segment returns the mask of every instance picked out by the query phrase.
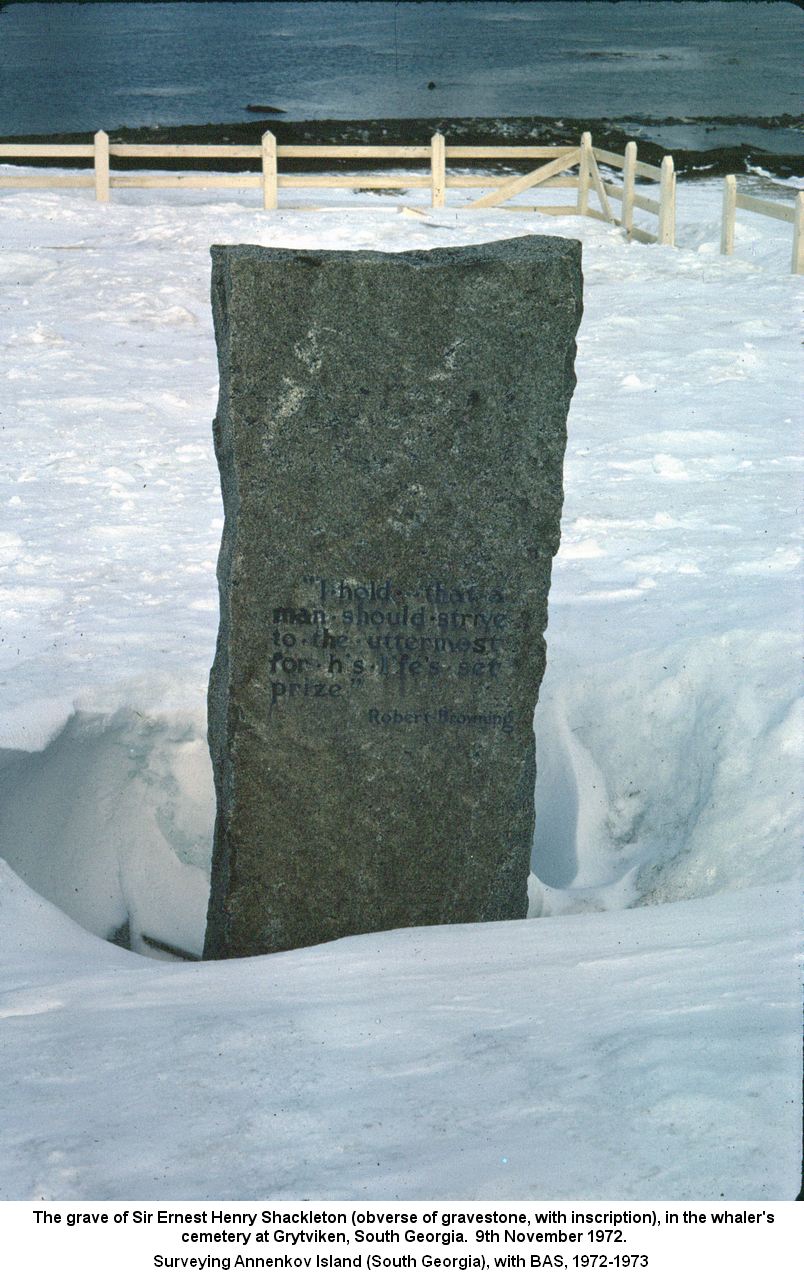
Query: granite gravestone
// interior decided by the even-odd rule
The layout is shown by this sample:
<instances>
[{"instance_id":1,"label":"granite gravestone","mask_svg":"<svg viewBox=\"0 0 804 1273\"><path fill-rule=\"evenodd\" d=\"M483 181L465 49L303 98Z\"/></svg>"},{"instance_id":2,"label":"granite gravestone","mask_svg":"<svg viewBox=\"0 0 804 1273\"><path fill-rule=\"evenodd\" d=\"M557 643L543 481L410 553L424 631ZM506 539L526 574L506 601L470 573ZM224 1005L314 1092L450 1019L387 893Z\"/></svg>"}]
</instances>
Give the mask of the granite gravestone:
<instances>
[{"instance_id":1,"label":"granite gravestone","mask_svg":"<svg viewBox=\"0 0 804 1273\"><path fill-rule=\"evenodd\" d=\"M303 946L350 934L417 925L524 917L534 814L533 712L545 663L544 640L551 561L558 547L566 425L582 289L579 242L555 237L529 236L477 246L397 253L213 247L213 303L220 369L220 401L214 429L226 513L219 567L221 621L209 695L209 733L218 799L205 957L243 956Z\"/></svg>"}]
</instances>

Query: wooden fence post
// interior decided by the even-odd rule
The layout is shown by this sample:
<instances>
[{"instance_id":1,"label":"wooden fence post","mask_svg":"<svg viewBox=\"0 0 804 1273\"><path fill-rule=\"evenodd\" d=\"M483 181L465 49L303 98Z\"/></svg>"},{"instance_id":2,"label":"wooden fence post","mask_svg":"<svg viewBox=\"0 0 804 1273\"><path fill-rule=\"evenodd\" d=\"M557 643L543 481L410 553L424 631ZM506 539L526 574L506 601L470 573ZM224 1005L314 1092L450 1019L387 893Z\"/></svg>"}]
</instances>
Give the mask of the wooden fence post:
<instances>
[{"instance_id":1,"label":"wooden fence post","mask_svg":"<svg viewBox=\"0 0 804 1273\"><path fill-rule=\"evenodd\" d=\"M675 242L675 186L676 182L673 159L671 155L664 155L661 165L659 222L658 242L665 245L674 246Z\"/></svg>"},{"instance_id":2,"label":"wooden fence post","mask_svg":"<svg viewBox=\"0 0 804 1273\"><path fill-rule=\"evenodd\" d=\"M445 151L445 137L437 131L431 139L431 206L440 208L445 206L445 190L446 174Z\"/></svg>"},{"instance_id":3,"label":"wooden fence post","mask_svg":"<svg viewBox=\"0 0 804 1273\"><path fill-rule=\"evenodd\" d=\"M263 205L264 209L275 209L278 205L277 156L277 147L275 137L269 130L262 135L261 145Z\"/></svg>"},{"instance_id":4,"label":"wooden fence post","mask_svg":"<svg viewBox=\"0 0 804 1273\"><path fill-rule=\"evenodd\" d=\"M724 179L723 201L722 209L721 243L720 248L721 254L732 255L734 248L734 241L737 191L736 186L736 177L728 174Z\"/></svg>"},{"instance_id":5,"label":"wooden fence post","mask_svg":"<svg viewBox=\"0 0 804 1273\"><path fill-rule=\"evenodd\" d=\"M96 202L109 202L110 183L109 160L109 141L108 134L101 130L94 135L94 164L95 192Z\"/></svg>"},{"instance_id":6,"label":"wooden fence post","mask_svg":"<svg viewBox=\"0 0 804 1273\"><path fill-rule=\"evenodd\" d=\"M637 143L631 140L625 147L623 174L623 195L621 209L621 223L629 238L630 238L633 225L636 165L637 157Z\"/></svg>"},{"instance_id":7,"label":"wooden fence post","mask_svg":"<svg viewBox=\"0 0 804 1273\"><path fill-rule=\"evenodd\" d=\"M585 131L581 137L580 149L581 153L579 167L577 211L579 215L585 216L588 212L588 206L590 175L590 157L592 149L592 140L591 133Z\"/></svg>"},{"instance_id":8,"label":"wooden fence post","mask_svg":"<svg viewBox=\"0 0 804 1273\"><path fill-rule=\"evenodd\" d=\"M795 275L804 273L804 191L800 191L797 195L796 200L793 238L792 271Z\"/></svg>"}]
</instances>

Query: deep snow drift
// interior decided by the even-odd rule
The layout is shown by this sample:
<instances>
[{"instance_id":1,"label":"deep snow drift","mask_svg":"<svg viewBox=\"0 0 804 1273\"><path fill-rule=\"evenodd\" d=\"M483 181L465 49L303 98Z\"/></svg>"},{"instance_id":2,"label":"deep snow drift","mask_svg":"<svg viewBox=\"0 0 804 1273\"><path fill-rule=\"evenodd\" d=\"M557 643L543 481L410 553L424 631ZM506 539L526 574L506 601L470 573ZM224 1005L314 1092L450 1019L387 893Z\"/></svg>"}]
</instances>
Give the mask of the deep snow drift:
<instances>
[{"instance_id":1,"label":"deep snow drift","mask_svg":"<svg viewBox=\"0 0 804 1273\"><path fill-rule=\"evenodd\" d=\"M619 231L593 221L504 212L401 214L384 197L354 196L366 211L262 212L255 193L117 191L106 208L81 192L3 192L0 198L0 422L3 438L0 671L0 852L27 883L99 936L126 928L135 950L156 953L142 935L196 952L202 941L213 808L203 704L217 621L215 566L222 517L211 439L217 373L208 301L210 242L406 250L538 232L584 240L585 305L569 431L563 537L551 591L547 673L536 718L539 777L531 912L543 921L381 935L225 967L159 966L78 933L7 875L0 900L9 985L22 995L7 1073L18 1079L6 1197L315 1196L786 1198L795 1193L798 1010L790 902L797 873L797 626L794 420L797 280L789 276L790 226L741 215L735 259L718 257L720 183L679 186L679 250L625 243ZM10 956L23 935L27 954L20 965ZM26 1079L32 1054L46 1058Z\"/></svg>"}]
</instances>

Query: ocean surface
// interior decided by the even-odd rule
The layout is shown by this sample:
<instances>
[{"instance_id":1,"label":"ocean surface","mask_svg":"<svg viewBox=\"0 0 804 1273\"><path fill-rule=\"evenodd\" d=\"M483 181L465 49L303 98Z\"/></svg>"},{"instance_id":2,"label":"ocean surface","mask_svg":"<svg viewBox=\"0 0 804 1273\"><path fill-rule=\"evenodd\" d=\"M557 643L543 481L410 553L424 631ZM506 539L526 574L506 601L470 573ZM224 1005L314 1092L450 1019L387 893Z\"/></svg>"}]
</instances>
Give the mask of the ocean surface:
<instances>
[{"instance_id":1,"label":"ocean surface","mask_svg":"<svg viewBox=\"0 0 804 1273\"><path fill-rule=\"evenodd\" d=\"M667 3L663 2L579 3L356 3L340 0L334 3L227 3L7 4L0 8L0 136L160 125L164 127L255 119L247 105L270 105L290 120L531 116L630 120L640 133L668 147L699 149L742 142L790 154L802 142L791 118L799 112L804 51L804 15L789 3Z\"/></svg>"}]
</instances>

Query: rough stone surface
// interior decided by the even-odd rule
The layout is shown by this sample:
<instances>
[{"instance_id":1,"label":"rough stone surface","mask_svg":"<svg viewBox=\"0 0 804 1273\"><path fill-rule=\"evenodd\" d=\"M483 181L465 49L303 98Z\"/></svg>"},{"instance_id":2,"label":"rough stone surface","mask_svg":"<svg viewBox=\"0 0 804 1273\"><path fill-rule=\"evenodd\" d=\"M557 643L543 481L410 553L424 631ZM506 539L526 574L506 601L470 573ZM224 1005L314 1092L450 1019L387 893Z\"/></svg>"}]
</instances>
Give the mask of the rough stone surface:
<instances>
[{"instance_id":1,"label":"rough stone surface","mask_svg":"<svg viewBox=\"0 0 804 1273\"><path fill-rule=\"evenodd\" d=\"M223 486L225 522L219 565L221 623L209 694L209 731L218 801L206 957L249 955L312 944L348 934L415 925L524 917L534 814L533 713L545 660L543 635L552 557L558 547L567 410L574 385L575 335L581 312L580 244L563 238L531 236L477 246L395 254L213 247L213 299L221 382L215 439Z\"/></svg>"}]
</instances>

